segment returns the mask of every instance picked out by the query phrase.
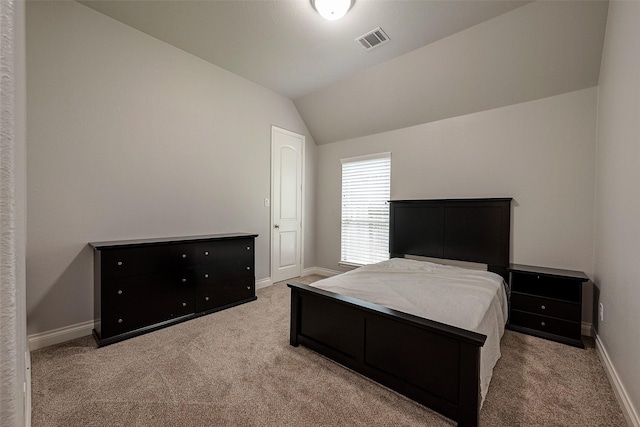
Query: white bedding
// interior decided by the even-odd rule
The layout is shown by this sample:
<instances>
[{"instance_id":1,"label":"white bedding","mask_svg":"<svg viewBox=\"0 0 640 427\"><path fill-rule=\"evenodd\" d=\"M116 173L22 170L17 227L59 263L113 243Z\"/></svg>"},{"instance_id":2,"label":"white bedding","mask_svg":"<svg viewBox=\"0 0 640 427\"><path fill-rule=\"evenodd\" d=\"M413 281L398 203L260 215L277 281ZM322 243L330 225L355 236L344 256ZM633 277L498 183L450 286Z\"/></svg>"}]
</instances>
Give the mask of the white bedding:
<instances>
[{"instance_id":1,"label":"white bedding","mask_svg":"<svg viewBox=\"0 0 640 427\"><path fill-rule=\"evenodd\" d=\"M311 285L328 291L353 297L424 318L459 327L486 335L487 339L481 350L480 382L482 401L484 401L495 364L500 357L500 340L503 335L507 316L507 298L502 277L494 273L401 258L394 258L387 261L361 267L351 271L316 282Z\"/></svg>"}]
</instances>

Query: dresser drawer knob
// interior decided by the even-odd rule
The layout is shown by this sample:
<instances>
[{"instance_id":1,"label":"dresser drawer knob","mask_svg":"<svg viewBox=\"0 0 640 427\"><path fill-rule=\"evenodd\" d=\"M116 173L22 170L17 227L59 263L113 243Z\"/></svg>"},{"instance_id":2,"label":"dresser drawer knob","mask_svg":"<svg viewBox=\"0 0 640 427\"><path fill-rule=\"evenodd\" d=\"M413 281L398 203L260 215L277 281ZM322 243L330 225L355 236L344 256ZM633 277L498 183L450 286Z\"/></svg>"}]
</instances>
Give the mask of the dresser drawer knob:
<instances>
[{"instance_id":1,"label":"dresser drawer knob","mask_svg":"<svg viewBox=\"0 0 640 427\"><path fill-rule=\"evenodd\" d=\"M119 320L118 318L118 323L122 323L123 321L124 320L120 318Z\"/></svg>"},{"instance_id":2,"label":"dresser drawer knob","mask_svg":"<svg viewBox=\"0 0 640 427\"><path fill-rule=\"evenodd\" d=\"M545 305L541 305L541 309L544 310L546 309Z\"/></svg>"},{"instance_id":3,"label":"dresser drawer knob","mask_svg":"<svg viewBox=\"0 0 640 427\"><path fill-rule=\"evenodd\" d=\"M246 269L249 270L252 268L249 266L247 266Z\"/></svg>"},{"instance_id":4,"label":"dresser drawer knob","mask_svg":"<svg viewBox=\"0 0 640 427\"><path fill-rule=\"evenodd\" d=\"M545 322L543 322L545 321L541 322L541 326L544 326L542 327L546 326Z\"/></svg>"},{"instance_id":5,"label":"dresser drawer knob","mask_svg":"<svg viewBox=\"0 0 640 427\"><path fill-rule=\"evenodd\" d=\"M118 261L117 264L118 266L122 266L123 264L123 262L122 261Z\"/></svg>"},{"instance_id":6,"label":"dresser drawer knob","mask_svg":"<svg viewBox=\"0 0 640 427\"><path fill-rule=\"evenodd\" d=\"M209 297L207 297L209 296L205 297L205 301L209 301Z\"/></svg>"},{"instance_id":7,"label":"dresser drawer knob","mask_svg":"<svg viewBox=\"0 0 640 427\"><path fill-rule=\"evenodd\" d=\"M249 286L247 286L247 289L249 290L252 288Z\"/></svg>"},{"instance_id":8,"label":"dresser drawer knob","mask_svg":"<svg viewBox=\"0 0 640 427\"><path fill-rule=\"evenodd\" d=\"M204 251L204 255L207 256L209 255L209 251Z\"/></svg>"},{"instance_id":9,"label":"dresser drawer knob","mask_svg":"<svg viewBox=\"0 0 640 427\"><path fill-rule=\"evenodd\" d=\"M182 283L186 283L187 281L187 279L185 278L183 278L181 279Z\"/></svg>"},{"instance_id":10,"label":"dresser drawer knob","mask_svg":"<svg viewBox=\"0 0 640 427\"><path fill-rule=\"evenodd\" d=\"M118 290L117 294L118 292L118 295L120 295L124 292L122 290Z\"/></svg>"},{"instance_id":11,"label":"dresser drawer knob","mask_svg":"<svg viewBox=\"0 0 640 427\"><path fill-rule=\"evenodd\" d=\"M535 277L538 279L540 279L540 276L538 275Z\"/></svg>"},{"instance_id":12,"label":"dresser drawer knob","mask_svg":"<svg viewBox=\"0 0 640 427\"><path fill-rule=\"evenodd\" d=\"M206 272L204 275L205 278L208 278L209 276Z\"/></svg>"},{"instance_id":13,"label":"dresser drawer knob","mask_svg":"<svg viewBox=\"0 0 640 427\"><path fill-rule=\"evenodd\" d=\"M247 246L246 249L249 250L252 248L249 246Z\"/></svg>"},{"instance_id":14,"label":"dresser drawer knob","mask_svg":"<svg viewBox=\"0 0 640 427\"><path fill-rule=\"evenodd\" d=\"M182 303L183 307L186 307L187 303L185 302Z\"/></svg>"},{"instance_id":15,"label":"dresser drawer knob","mask_svg":"<svg viewBox=\"0 0 640 427\"><path fill-rule=\"evenodd\" d=\"M186 254L182 254L182 258L184 259L188 257L187 256Z\"/></svg>"}]
</instances>

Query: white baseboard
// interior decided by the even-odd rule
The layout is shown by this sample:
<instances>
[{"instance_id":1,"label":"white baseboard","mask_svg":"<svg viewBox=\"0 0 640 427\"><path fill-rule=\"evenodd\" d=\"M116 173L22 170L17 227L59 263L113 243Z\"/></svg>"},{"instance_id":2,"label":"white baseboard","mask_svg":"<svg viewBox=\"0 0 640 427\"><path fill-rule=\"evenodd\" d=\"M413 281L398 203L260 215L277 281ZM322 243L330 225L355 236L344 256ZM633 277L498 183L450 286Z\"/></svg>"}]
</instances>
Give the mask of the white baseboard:
<instances>
[{"instance_id":1,"label":"white baseboard","mask_svg":"<svg viewBox=\"0 0 640 427\"><path fill-rule=\"evenodd\" d=\"M57 344L88 335L91 335L94 324L93 320L45 332L34 334L28 336L29 346L29 350L31 351Z\"/></svg>"},{"instance_id":2,"label":"white baseboard","mask_svg":"<svg viewBox=\"0 0 640 427\"><path fill-rule=\"evenodd\" d=\"M598 354L604 367L617 399L620 404L623 414L628 425L634 427L640 427L640 418L630 399L622 382L610 359L608 354L597 333L598 332L594 332L595 341L597 354Z\"/></svg>"},{"instance_id":3,"label":"white baseboard","mask_svg":"<svg viewBox=\"0 0 640 427\"><path fill-rule=\"evenodd\" d=\"M255 285L256 290L267 287L272 285L273 283L270 277L267 277L267 278L256 280Z\"/></svg>"}]
</instances>

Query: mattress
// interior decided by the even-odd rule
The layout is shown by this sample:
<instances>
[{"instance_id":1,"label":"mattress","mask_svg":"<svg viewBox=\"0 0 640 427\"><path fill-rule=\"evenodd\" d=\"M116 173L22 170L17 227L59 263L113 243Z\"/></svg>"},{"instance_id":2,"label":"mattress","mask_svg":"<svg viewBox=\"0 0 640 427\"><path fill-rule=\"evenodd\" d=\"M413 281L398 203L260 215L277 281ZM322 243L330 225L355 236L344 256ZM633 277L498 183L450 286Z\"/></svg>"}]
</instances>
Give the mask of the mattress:
<instances>
[{"instance_id":1,"label":"mattress","mask_svg":"<svg viewBox=\"0 0 640 427\"><path fill-rule=\"evenodd\" d=\"M348 272L315 282L311 286L370 302L399 311L487 335L487 339L481 350L480 383L482 401L484 401L496 362L500 357L500 340L503 335L508 314L507 297L503 278L494 273L401 258L394 258L387 261L361 267Z\"/></svg>"}]
</instances>

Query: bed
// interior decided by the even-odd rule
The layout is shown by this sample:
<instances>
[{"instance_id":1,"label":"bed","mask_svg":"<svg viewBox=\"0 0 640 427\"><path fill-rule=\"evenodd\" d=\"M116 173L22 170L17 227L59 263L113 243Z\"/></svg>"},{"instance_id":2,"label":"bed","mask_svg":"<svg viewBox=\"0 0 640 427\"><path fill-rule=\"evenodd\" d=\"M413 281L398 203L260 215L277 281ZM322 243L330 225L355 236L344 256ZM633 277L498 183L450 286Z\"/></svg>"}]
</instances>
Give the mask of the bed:
<instances>
[{"instance_id":1,"label":"bed","mask_svg":"<svg viewBox=\"0 0 640 427\"><path fill-rule=\"evenodd\" d=\"M324 288L296 283L287 283L291 290L291 311L290 344L294 346L303 345L454 420L461 426L477 426L483 394L481 376L481 349L494 337L462 327L453 316L448 323L435 320L428 314L390 308L394 304L383 298L376 303L375 297L365 296L369 301L345 293L340 283ZM395 259L410 255L440 259L466 261L486 265L487 270L496 274L506 280L509 261L511 198L494 199L459 199L394 201L390 202L389 246L392 260L387 264L404 264Z\"/></svg>"}]
</instances>

